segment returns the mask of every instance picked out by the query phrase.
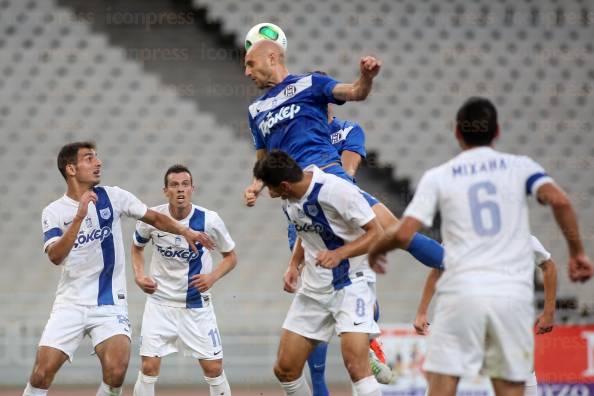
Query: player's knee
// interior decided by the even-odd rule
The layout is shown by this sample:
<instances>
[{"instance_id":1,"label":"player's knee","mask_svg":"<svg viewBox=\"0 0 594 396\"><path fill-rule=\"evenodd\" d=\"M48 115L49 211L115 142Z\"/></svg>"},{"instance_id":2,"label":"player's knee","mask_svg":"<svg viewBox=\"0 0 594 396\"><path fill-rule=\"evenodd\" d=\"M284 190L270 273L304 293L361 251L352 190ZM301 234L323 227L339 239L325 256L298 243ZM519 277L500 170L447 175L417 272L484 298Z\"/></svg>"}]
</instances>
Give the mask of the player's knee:
<instances>
[{"instance_id":1,"label":"player's knee","mask_svg":"<svg viewBox=\"0 0 594 396\"><path fill-rule=\"evenodd\" d=\"M217 361L212 361L207 365L203 365L203 372L205 377L214 378L218 377L222 374L223 370L223 366L221 360Z\"/></svg>"},{"instance_id":2,"label":"player's knee","mask_svg":"<svg viewBox=\"0 0 594 396\"><path fill-rule=\"evenodd\" d=\"M357 381L370 375L369 361L360 361L356 359L345 359L345 367L350 376L352 381Z\"/></svg>"},{"instance_id":3,"label":"player's knee","mask_svg":"<svg viewBox=\"0 0 594 396\"><path fill-rule=\"evenodd\" d=\"M122 364L115 365L110 367L105 370L104 381L107 384L113 387L119 387L123 384L125 377L127 369L127 363L120 363Z\"/></svg>"},{"instance_id":4,"label":"player's knee","mask_svg":"<svg viewBox=\"0 0 594 396\"><path fill-rule=\"evenodd\" d=\"M160 366L159 362L150 361L146 361L142 360L142 366L141 370L143 375L154 377L158 376L160 371Z\"/></svg>"},{"instance_id":5,"label":"player's knee","mask_svg":"<svg viewBox=\"0 0 594 396\"><path fill-rule=\"evenodd\" d=\"M46 389L50 386L54 376L54 373L49 372L48 370L40 366L36 366L30 376L29 382L33 387L41 389Z\"/></svg>"},{"instance_id":6,"label":"player's knee","mask_svg":"<svg viewBox=\"0 0 594 396\"><path fill-rule=\"evenodd\" d=\"M286 363L280 362L282 361L277 361L274 366L274 373L277 379L281 382L289 382L297 380L300 376L300 372L290 365Z\"/></svg>"}]
</instances>

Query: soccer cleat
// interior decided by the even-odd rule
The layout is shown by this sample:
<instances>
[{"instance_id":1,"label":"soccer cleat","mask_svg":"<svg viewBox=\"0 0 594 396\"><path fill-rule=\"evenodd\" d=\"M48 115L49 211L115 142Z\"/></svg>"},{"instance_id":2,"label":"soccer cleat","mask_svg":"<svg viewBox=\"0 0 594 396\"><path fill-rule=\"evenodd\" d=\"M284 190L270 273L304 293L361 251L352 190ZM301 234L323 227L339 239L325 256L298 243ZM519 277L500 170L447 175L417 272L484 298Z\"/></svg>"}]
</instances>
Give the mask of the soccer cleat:
<instances>
[{"instance_id":1,"label":"soccer cleat","mask_svg":"<svg viewBox=\"0 0 594 396\"><path fill-rule=\"evenodd\" d=\"M379 361L384 364L386 363L386 359L382 347L377 338L375 338L370 341L370 349L372 350Z\"/></svg>"},{"instance_id":2,"label":"soccer cleat","mask_svg":"<svg viewBox=\"0 0 594 396\"><path fill-rule=\"evenodd\" d=\"M374 351L371 348L369 351L369 358L371 370L377 381L381 384L387 384L391 383L394 377L394 374L390 368L384 363L379 360Z\"/></svg>"}]
</instances>

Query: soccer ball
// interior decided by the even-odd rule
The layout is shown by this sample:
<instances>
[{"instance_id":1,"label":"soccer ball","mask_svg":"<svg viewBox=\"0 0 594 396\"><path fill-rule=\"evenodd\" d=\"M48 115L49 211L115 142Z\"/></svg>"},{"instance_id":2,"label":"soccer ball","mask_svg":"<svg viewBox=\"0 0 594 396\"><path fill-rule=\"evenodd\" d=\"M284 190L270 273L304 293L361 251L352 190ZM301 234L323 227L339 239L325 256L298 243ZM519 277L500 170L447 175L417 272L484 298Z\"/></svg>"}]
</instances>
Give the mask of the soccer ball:
<instances>
[{"instance_id":1,"label":"soccer ball","mask_svg":"<svg viewBox=\"0 0 594 396\"><path fill-rule=\"evenodd\" d=\"M274 24L270 23L261 23L254 26L250 29L246 35L245 40L245 47L246 51L250 49L253 45L259 41L264 40L271 40L277 42L286 52L287 46L287 39L285 34L282 29L278 26Z\"/></svg>"}]
</instances>

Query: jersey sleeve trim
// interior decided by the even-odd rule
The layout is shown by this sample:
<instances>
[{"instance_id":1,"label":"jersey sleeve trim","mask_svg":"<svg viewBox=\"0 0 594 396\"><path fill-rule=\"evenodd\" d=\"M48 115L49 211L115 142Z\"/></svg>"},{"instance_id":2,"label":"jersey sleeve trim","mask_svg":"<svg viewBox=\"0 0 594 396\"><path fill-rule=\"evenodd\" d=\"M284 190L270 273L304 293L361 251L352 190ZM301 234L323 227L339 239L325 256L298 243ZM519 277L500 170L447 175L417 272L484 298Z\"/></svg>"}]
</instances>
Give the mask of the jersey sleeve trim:
<instances>
[{"instance_id":1,"label":"jersey sleeve trim","mask_svg":"<svg viewBox=\"0 0 594 396\"><path fill-rule=\"evenodd\" d=\"M145 246L150 240L149 238L145 238L141 236L138 232L139 231L135 231L134 234L133 240L136 246L141 247Z\"/></svg>"},{"instance_id":2,"label":"jersey sleeve trim","mask_svg":"<svg viewBox=\"0 0 594 396\"><path fill-rule=\"evenodd\" d=\"M526 184L526 195L532 195L534 191L537 191L539 187L548 182L552 182L552 179L547 173L543 172L540 172L533 174L527 179Z\"/></svg>"},{"instance_id":3,"label":"jersey sleeve trim","mask_svg":"<svg viewBox=\"0 0 594 396\"><path fill-rule=\"evenodd\" d=\"M325 96L329 99L331 99L331 103L333 103L339 105L346 103L345 101L336 99L334 96L333 91L335 87L338 83L339 82L334 80L329 82L324 86L323 91Z\"/></svg>"},{"instance_id":4,"label":"jersey sleeve trim","mask_svg":"<svg viewBox=\"0 0 594 396\"><path fill-rule=\"evenodd\" d=\"M61 229L57 227L55 227L45 232L44 233L44 244L48 242L50 239L58 237L61 237L63 234Z\"/></svg>"}]
</instances>

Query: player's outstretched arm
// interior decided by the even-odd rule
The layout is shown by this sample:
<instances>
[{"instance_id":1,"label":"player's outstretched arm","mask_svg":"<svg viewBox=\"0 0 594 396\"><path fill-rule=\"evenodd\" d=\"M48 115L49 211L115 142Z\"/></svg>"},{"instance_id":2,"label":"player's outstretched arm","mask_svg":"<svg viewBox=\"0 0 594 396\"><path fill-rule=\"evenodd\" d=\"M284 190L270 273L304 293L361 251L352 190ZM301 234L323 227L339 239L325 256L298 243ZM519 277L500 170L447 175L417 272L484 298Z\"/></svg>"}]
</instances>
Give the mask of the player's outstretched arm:
<instances>
[{"instance_id":1,"label":"player's outstretched arm","mask_svg":"<svg viewBox=\"0 0 594 396\"><path fill-rule=\"evenodd\" d=\"M553 330L556 299L557 283L557 273L555 263L550 258L539 265L539 266L543 274L544 294L545 300L542 314L538 317L536 322L537 330L537 334L542 334L547 333Z\"/></svg>"},{"instance_id":2,"label":"player's outstretched arm","mask_svg":"<svg viewBox=\"0 0 594 396\"><path fill-rule=\"evenodd\" d=\"M228 252L220 252L223 257L221 261L211 273L207 274L197 274L192 276L190 286L196 288L199 292L203 293L207 291L220 279L232 270L234 269L237 263L237 257L235 251L232 250Z\"/></svg>"},{"instance_id":3,"label":"player's outstretched arm","mask_svg":"<svg viewBox=\"0 0 594 396\"><path fill-rule=\"evenodd\" d=\"M369 264L372 269L381 263L381 255L397 248L406 249L409 245L414 235L421 229L422 225L420 221L410 216L405 216L399 223L385 230L384 235L373 243L370 247L368 252L369 260Z\"/></svg>"},{"instance_id":4,"label":"player's outstretched arm","mask_svg":"<svg viewBox=\"0 0 594 396\"><path fill-rule=\"evenodd\" d=\"M183 236L188 241L190 249L196 252L197 250L196 244L199 243L209 250L213 250L216 246L212 238L205 233L196 231L189 228L176 221L170 217L150 209L148 209L144 217L139 220L142 221L162 231Z\"/></svg>"},{"instance_id":5,"label":"player's outstretched arm","mask_svg":"<svg viewBox=\"0 0 594 396\"><path fill-rule=\"evenodd\" d=\"M341 155L342 166L345 171L349 176L354 177L361 163L362 159L361 155L355 152L347 150L344 150Z\"/></svg>"},{"instance_id":6,"label":"player's outstretched arm","mask_svg":"<svg viewBox=\"0 0 594 396\"><path fill-rule=\"evenodd\" d=\"M264 187L264 183L260 180L254 178L251 183L244 191L244 204L249 207L253 207L255 204L258 197L260 193ZM266 149L257 149L256 152L256 162L262 158L266 155Z\"/></svg>"},{"instance_id":7,"label":"player's outstretched arm","mask_svg":"<svg viewBox=\"0 0 594 396\"><path fill-rule=\"evenodd\" d=\"M82 223L88 212L88 206L90 202L97 203L97 195L91 191L86 191L81 197L79 201L79 206L77 212L68 228L60 238L55 242L51 244L46 248L46 252L51 262L56 265L60 265L68 255L73 247Z\"/></svg>"},{"instance_id":8,"label":"player's outstretched arm","mask_svg":"<svg viewBox=\"0 0 594 396\"><path fill-rule=\"evenodd\" d=\"M377 218L374 218L362 227L366 232L358 238L334 250L324 250L319 252L316 257L318 265L329 269L334 268L339 265L342 260L363 255L368 251L369 247L373 241L381 237L383 230Z\"/></svg>"},{"instance_id":9,"label":"player's outstretched arm","mask_svg":"<svg viewBox=\"0 0 594 396\"><path fill-rule=\"evenodd\" d=\"M144 251L144 247L140 247L132 244L131 252L132 266L134 274L135 282L139 287L144 292L148 294L152 294L156 291L157 287L157 283L150 277L145 275L144 268L145 268Z\"/></svg>"},{"instance_id":10,"label":"player's outstretched arm","mask_svg":"<svg viewBox=\"0 0 594 396\"><path fill-rule=\"evenodd\" d=\"M427 320L427 314L428 308L435 292L435 287L438 280L442 273L442 271L433 268L428 275L423 290L422 295L413 324L416 332L420 335L427 335L429 326L429 322Z\"/></svg>"},{"instance_id":11,"label":"player's outstretched arm","mask_svg":"<svg viewBox=\"0 0 594 396\"><path fill-rule=\"evenodd\" d=\"M373 79L378 75L381 67L381 61L371 56L366 56L360 59L360 76L353 84L342 83L336 84L332 91L334 98L341 101L360 101L365 100L371 91Z\"/></svg>"},{"instance_id":12,"label":"player's outstretched arm","mask_svg":"<svg viewBox=\"0 0 594 396\"><path fill-rule=\"evenodd\" d=\"M566 240L568 247L570 259L568 268L570 280L574 282L578 281L584 282L591 278L593 274L593 267L592 263L585 252L580 235L576 216L569 198L563 190L553 183L545 183L537 190L537 196L539 201L551 206L555 219L563 234Z\"/></svg>"}]
</instances>

